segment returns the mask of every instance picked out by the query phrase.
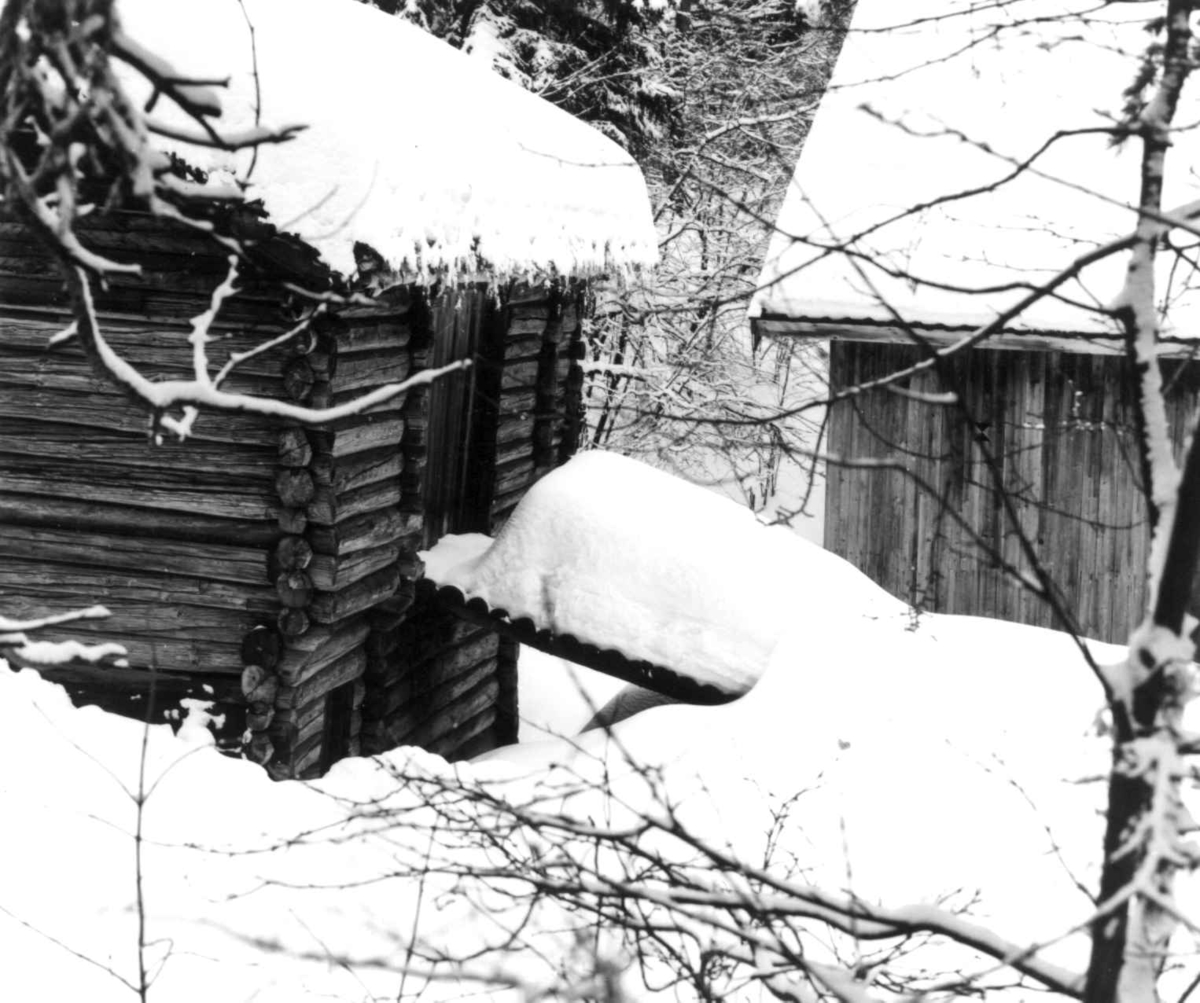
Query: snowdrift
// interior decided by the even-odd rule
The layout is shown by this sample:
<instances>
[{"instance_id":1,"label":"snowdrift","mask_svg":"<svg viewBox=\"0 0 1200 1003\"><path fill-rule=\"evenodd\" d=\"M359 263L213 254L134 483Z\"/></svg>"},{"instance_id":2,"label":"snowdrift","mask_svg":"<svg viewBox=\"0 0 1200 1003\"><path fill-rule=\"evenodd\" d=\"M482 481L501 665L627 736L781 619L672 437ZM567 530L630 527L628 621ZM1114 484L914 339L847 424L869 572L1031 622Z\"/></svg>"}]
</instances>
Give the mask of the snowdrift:
<instances>
[{"instance_id":1,"label":"snowdrift","mask_svg":"<svg viewBox=\"0 0 1200 1003\"><path fill-rule=\"evenodd\" d=\"M845 562L781 527L763 527L745 507L634 460L598 450L577 456L536 483L494 541L479 535L446 538L425 554L426 576L441 586L450 585L516 617L530 617L538 626L668 668L733 694L745 693L761 676L783 631L806 623L814 629L853 610L855 615L900 617L907 608Z\"/></svg>"}]
</instances>

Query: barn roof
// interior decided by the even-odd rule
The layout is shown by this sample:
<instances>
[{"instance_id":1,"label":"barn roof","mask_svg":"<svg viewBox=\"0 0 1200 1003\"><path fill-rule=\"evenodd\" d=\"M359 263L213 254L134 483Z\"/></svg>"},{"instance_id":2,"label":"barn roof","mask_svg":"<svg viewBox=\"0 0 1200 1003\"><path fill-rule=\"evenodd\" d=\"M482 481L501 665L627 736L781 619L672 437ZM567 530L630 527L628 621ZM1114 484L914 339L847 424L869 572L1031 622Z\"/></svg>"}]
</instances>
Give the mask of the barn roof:
<instances>
[{"instance_id":1,"label":"barn roof","mask_svg":"<svg viewBox=\"0 0 1200 1003\"><path fill-rule=\"evenodd\" d=\"M955 0L859 0L853 24L795 172L750 310L756 333L884 337L901 329L896 318L950 338L987 322L1084 253L1133 230L1139 186L1139 142L1114 146L1104 129L1121 117L1125 96L1150 38L1143 26L1162 4L1097 4L1092 0ZM1118 330L1099 310L1122 288L1125 253L1087 267L1054 298L1042 299L1008 329L1074 335L1073 347L1102 344ZM1178 207L1200 196L1195 171L1200 104L1194 83L1180 106L1164 205ZM1163 334L1184 339L1200 335L1200 298L1191 266L1164 256L1161 283L1171 303ZM1056 336L1038 342L1065 348Z\"/></svg>"},{"instance_id":2,"label":"barn roof","mask_svg":"<svg viewBox=\"0 0 1200 1003\"><path fill-rule=\"evenodd\" d=\"M249 182L248 197L262 199L273 223L317 247L326 263L345 274L354 270L354 242L368 243L396 272L421 278L465 272L511 277L553 272L575 276L653 264L656 242L643 176L628 154L592 128L403 20L350 0L118 0L117 10L128 36L188 76L231 81L220 91L222 131L229 135L254 126L308 125L288 144L236 153L160 141L218 182L234 177ZM153 117L195 132L195 126L162 100L153 108Z\"/></svg>"}]
</instances>

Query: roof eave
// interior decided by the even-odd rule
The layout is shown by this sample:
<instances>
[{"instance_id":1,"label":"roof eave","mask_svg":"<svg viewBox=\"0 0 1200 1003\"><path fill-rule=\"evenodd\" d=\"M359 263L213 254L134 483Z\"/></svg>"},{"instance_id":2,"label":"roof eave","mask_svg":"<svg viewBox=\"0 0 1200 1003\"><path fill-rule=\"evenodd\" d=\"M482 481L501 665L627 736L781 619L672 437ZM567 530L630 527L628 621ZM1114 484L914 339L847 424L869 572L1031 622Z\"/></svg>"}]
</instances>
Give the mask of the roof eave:
<instances>
[{"instance_id":1,"label":"roof eave","mask_svg":"<svg viewBox=\"0 0 1200 1003\"><path fill-rule=\"evenodd\" d=\"M913 344L923 342L939 347L950 346L974 335L980 329L976 326L921 323L901 324L851 318L799 317L780 314L763 314L750 319L753 338L791 338L811 340L840 340L889 344ZM1124 354L1124 340L1116 333L1009 329L991 335L979 346L992 349L1026 351L1059 351L1077 354ZM1164 338L1160 344L1160 357L1192 357L1196 351L1196 343L1180 339Z\"/></svg>"}]
</instances>

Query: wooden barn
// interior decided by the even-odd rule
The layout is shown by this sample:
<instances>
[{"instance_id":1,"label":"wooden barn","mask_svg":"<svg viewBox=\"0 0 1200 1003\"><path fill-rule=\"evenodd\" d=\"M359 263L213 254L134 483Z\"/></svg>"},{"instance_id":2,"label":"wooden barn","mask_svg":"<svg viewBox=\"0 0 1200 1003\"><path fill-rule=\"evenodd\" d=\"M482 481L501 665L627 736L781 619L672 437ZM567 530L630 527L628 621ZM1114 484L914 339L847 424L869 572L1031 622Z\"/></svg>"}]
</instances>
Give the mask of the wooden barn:
<instances>
[{"instance_id":1,"label":"wooden barn","mask_svg":"<svg viewBox=\"0 0 1200 1003\"><path fill-rule=\"evenodd\" d=\"M1133 372L1111 304L1123 287L1126 253L1101 253L1136 225L1140 143L1114 143L1108 130L1121 117L1125 86L1149 40L1137 4L1104 7L1066 0L980 5L947 17L943 6L923 0L860 0L850 34L801 156L750 312L755 337L788 337L826 341L831 405L819 450L826 455L825 545L919 609L992 616L1057 627L1066 623L1020 580L1035 573L1033 553L1054 579L1084 634L1122 642L1142 611L1149 535L1135 422ZM1191 362L1199 317L1188 237L1170 243L1159 257L1160 345L1169 419L1178 449L1200 393L1200 373ZM1196 198L1194 129L1174 136L1164 206L1184 205ZM1177 121L1193 121L1200 101L1180 107Z\"/></svg>"},{"instance_id":2,"label":"wooden barn","mask_svg":"<svg viewBox=\"0 0 1200 1003\"><path fill-rule=\"evenodd\" d=\"M597 132L409 25L351 0L245 0L214 0L201 10L186 0L118 0L126 33L188 75L229 80L220 123L232 131L257 120L308 124L297 140L250 154L181 146L172 149L213 183L247 182L246 199L220 210L247 249L234 295L212 325L211 364L286 332L305 302L288 289L351 291L302 334L240 365L227 384L229 390L324 408L457 359L474 364L356 415L316 425L204 409L186 441L150 441L148 415L92 370L78 345L49 341L70 319L55 263L12 214L0 218L0 611L20 619L102 603L112 616L41 632L39 637L121 643L128 656L42 669L82 700L156 722L177 715L184 696L213 701L218 739L286 777L316 775L341 756L413 744L456 758L516 739L516 643L415 599L422 551L450 532L495 532L534 481L573 454L580 429L584 314L591 279L652 263L655 241L642 175L626 154ZM152 379L187 377L193 363L188 331L229 269L225 250L204 235L132 208L94 214L80 230L88 246L115 260L144 265L96 294L99 316L110 344ZM330 53L319 75L296 52Z\"/></svg>"}]
</instances>

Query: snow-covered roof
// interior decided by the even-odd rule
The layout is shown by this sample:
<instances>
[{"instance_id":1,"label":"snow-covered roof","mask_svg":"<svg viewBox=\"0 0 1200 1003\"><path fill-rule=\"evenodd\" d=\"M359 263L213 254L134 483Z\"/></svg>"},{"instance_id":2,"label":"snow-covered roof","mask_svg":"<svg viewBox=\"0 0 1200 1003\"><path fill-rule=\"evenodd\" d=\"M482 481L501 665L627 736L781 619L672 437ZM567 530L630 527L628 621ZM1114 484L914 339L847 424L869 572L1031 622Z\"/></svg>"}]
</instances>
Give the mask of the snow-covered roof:
<instances>
[{"instance_id":1,"label":"snow-covered roof","mask_svg":"<svg viewBox=\"0 0 1200 1003\"><path fill-rule=\"evenodd\" d=\"M372 246L394 270L424 278L441 271L525 275L547 272L580 275L653 264L657 244L642 174L628 154L592 128L405 21L349 0L120 0L116 8L128 36L190 76L231 81L219 94L223 111L219 126L226 135L262 126L308 125L295 140L280 146L232 153L163 140L161 144L203 170L250 181L248 197L262 199L274 224L315 246L329 265L347 274L354 270L353 244L359 240ZM151 115L193 133L197 127L162 100Z\"/></svg>"},{"instance_id":2,"label":"snow-covered roof","mask_svg":"<svg viewBox=\"0 0 1200 1003\"><path fill-rule=\"evenodd\" d=\"M427 577L547 630L668 669L729 694L745 693L761 675L782 632L811 616L814 624L826 621L849 593L861 612L893 613L905 607L849 565L783 527L765 527L747 509L726 498L618 454L590 450L536 482L493 542L481 537L448 537L424 555Z\"/></svg>"},{"instance_id":3,"label":"snow-covered roof","mask_svg":"<svg viewBox=\"0 0 1200 1003\"><path fill-rule=\"evenodd\" d=\"M1091 0L1007 0L985 3L951 0L859 0L852 27L796 169L749 313L761 333L788 333L793 322L893 323L893 309L909 323L973 327L987 322L1084 253L1133 230L1139 187L1139 141L1114 147L1104 129L1117 120L1147 44L1146 19L1161 13L1161 4L1097 4ZM1043 299L1010 327L1023 330L1116 333L1115 322L1091 309L1112 302L1121 288L1126 255L1121 253L1087 267L1053 299ZM1195 171L1200 104L1194 82L1179 106L1163 204L1172 209L1200 196ZM1172 307L1163 333L1195 337L1200 314L1191 269L1164 262L1163 283ZM1037 154L1028 170L1014 168Z\"/></svg>"}]
</instances>

